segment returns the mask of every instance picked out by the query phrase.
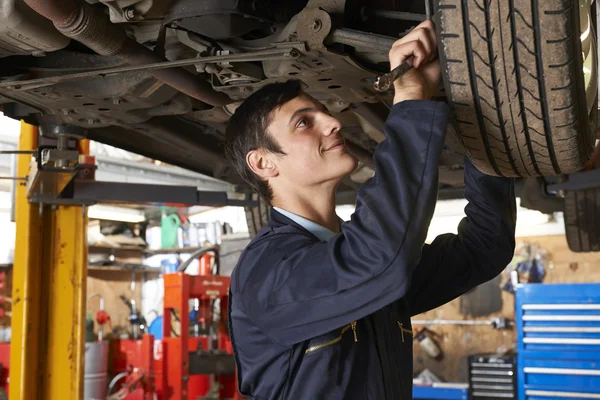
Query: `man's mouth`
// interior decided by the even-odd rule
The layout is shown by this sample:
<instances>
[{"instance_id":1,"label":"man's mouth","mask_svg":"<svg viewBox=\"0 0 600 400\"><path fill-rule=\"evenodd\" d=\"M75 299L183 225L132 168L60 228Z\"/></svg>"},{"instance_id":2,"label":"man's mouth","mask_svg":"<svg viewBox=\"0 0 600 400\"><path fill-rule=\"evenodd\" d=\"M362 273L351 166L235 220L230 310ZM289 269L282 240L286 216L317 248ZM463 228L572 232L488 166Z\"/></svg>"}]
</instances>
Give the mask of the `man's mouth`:
<instances>
[{"instance_id":1,"label":"man's mouth","mask_svg":"<svg viewBox=\"0 0 600 400\"><path fill-rule=\"evenodd\" d=\"M343 139L338 139L340 140L336 140L332 145L328 147L325 151L337 150L342 149L345 147L345 143Z\"/></svg>"}]
</instances>

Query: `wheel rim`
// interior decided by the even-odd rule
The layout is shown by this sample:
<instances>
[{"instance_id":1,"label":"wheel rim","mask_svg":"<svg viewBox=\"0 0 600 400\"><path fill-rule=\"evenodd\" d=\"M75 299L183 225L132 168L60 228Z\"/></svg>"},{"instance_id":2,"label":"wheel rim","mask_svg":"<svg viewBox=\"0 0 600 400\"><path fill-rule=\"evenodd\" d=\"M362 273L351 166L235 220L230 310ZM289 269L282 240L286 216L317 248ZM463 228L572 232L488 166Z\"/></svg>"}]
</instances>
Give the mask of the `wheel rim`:
<instances>
[{"instance_id":1,"label":"wheel rim","mask_svg":"<svg viewBox=\"0 0 600 400\"><path fill-rule=\"evenodd\" d=\"M579 3L580 8L579 12L580 18L580 36L582 52L584 81L588 114L592 119L594 108L597 107L596 100L598 94L597 47L597 41L595 29L593 24L592 13L594 9L594 0L580 0Z\"/></svg>"}]
</instances>

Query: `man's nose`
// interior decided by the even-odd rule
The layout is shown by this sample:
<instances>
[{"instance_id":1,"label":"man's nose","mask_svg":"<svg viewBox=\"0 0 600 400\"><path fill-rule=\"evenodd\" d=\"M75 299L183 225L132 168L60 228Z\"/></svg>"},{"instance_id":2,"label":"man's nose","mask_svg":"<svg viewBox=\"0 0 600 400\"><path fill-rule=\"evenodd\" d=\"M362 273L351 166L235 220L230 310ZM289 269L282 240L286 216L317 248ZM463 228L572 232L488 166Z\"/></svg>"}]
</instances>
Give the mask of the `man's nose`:
<instances>
[{"instance_id":1,"label":"man's nose","mask_svg":"<svg viewBox=\"0 0 600 400\"><path fill-rule=\"evenodd\" d=\"M341 128L341 122L337 119L327 114L324 114L324 122L325 126L324 133L325 136L329 136L333 134L336 134Z\"/></svg>"}]
</instances>

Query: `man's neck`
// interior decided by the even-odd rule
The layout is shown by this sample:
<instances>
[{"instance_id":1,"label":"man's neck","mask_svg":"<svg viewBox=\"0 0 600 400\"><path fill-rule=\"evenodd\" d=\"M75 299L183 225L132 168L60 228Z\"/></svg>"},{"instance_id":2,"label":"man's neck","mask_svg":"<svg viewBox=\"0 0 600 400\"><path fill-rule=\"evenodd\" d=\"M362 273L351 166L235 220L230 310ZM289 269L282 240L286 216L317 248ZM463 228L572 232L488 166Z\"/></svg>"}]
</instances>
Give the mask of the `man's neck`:
<instances>
[{"instance_id":1,"label":"man's neck","mask_svg":"<svg viewBox=\"0 0 600 400\"><path fill-rule=\"evenodd\" d=\"M335 233L339 233L340 229L339 220L335 211L335 188L332 190L327 190L307 191L303 193L284 191L285 194L276 196L273 200L273 206L280 208L310 220L330 230Z\"/></svg>"}]
</instances>

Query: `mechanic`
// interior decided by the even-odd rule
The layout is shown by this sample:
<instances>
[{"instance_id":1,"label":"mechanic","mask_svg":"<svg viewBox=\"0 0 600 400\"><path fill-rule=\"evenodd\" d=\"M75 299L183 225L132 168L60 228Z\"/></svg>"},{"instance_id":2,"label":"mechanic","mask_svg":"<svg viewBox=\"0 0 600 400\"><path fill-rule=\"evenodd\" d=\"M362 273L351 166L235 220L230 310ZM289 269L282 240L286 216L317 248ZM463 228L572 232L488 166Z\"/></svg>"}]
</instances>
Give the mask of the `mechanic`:
<instances>
[{"instance_id":1,"label":"mechanic","mask_svg":"<svg viewBox=\"0 0 600 400\"><path fill-rule=\"evenodd\" d=\"M385 125L385 139L374 152L375 176L360 187L352 221L341 223L335 212L335 194L337 185L355 169L358 163L345 147L340 124L318 101L303 92L298 81L268 85L254 93L234 112L227 130L226 152L244 179L273 206L268 227L263 228L245 249L231 278L229 325L237 365L240 393L252 399L390 399L412 399L412 316L436 308L499 274L513 257L516 214L513 180L485 175L465 159L466 215L458 227L458 234L439 235L430 245L424 243L437 198L438 166L450 113L446 104L429 100L441 81L434 26L428 20L394 44L388 55L392 69L410 56L414 56L414 68L395 82L394 103Z\"/></svg>"}]
</instances>

